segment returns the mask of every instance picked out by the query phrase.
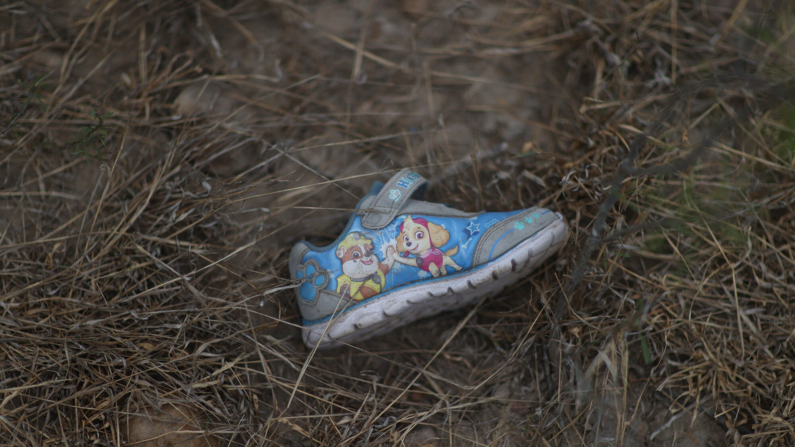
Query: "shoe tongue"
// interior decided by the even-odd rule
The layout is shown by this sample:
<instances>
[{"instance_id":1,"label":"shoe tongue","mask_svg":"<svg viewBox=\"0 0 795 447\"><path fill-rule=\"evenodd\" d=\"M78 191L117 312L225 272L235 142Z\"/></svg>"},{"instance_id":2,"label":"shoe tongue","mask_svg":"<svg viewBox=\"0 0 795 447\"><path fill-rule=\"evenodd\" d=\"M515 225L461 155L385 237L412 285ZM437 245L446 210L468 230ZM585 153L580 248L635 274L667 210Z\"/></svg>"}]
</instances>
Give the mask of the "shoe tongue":
<instances>
[{"instance_id":1,"label":"shoe tongue","mask_svg":"<svg viewBox=\"0 0 795 447\"><path fill-rule=\"evenodd\" d=\"M423 177L409 169L403 169L392 177L380 190L373 201L366 208L362 221L362 228L374 230L380 229L392 222L409 199L421 200L427 191L429 183Z\"/></svg>"},{"instance_id":2,"label":"shoe tongue","mask_svg":"<svg viewBox=\"0 0 795 447\"><path fill-rule=\"evenodd\" d=\"M379 193L383 188L384 187L384 183L379 181L375 181L372 185L368 194L371 195L375 195Z\"/></svg>"}]
</instances>

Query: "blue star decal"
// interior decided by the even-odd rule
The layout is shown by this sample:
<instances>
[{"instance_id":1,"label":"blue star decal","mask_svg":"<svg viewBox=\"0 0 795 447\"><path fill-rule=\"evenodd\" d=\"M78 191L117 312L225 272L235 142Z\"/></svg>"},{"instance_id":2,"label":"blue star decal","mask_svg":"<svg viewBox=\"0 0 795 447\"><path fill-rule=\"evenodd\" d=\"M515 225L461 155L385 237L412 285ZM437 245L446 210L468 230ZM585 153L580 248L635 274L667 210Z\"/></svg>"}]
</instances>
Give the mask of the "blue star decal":
<instances>
[{"instance_id":1,"label":"blue star decal","mask_svg":"<svg viewBox=\"0 0 795 447\"><path fill-rule=\"evenodd\" d=\"M463 232L468 238L471 237L480 233L479 228L479 224L475 223L474 221L470 221L468 225L463 231Z\"/></svg>"},{"instance_id":2,"label":"blue star decal","mask_svg":"<svg viewBox=\"0 0 795 447\"><path fill-rule=\"evenodd\" d=\"M470 220L466 228L462 230L463 234L466 236L466 240L461 246L462 249L466 249L472 239L472 237L480 233L479 226L480 224L474 222L474 220Z\"/></svg>"}]
</instances>

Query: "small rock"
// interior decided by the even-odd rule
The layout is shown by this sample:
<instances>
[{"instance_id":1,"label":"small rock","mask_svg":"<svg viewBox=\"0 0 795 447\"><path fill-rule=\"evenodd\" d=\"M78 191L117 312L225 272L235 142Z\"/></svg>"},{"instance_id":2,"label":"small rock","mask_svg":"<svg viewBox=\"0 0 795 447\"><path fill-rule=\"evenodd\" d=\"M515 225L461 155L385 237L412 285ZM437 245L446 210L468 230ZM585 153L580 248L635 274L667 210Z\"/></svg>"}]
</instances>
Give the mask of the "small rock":
<instances>
[{"instance_id":1,"label":"small rock","mask_svg":"<svg viewBox=\"0 0 795 447\"><path fill-rule=\"evenodd\" d=\"M219 100L220 90L217 86L211 84L206 86L203 82L190 85L183 90L176 99L174 103L178 113L190 115L195 113L204 112L211 112L215 109Z\"/></svg>"},{"instance_id":2,"label":"small rock","mask_svg":"<svg viewBox=\"0 0 795 447\"><path fill-rule=\"evenodd\" d=\"M427 13L429 5L428 0L400 0L399 3L400 9L413 20L417 20Z\"/></svg>"},{"instance_id":3,"label":"small rock","mask_svg":"<svg viewBox=\"0 0 795 447\"><path fill-rule=\"evenodd\" d=\"M170 405L164 405L162 412L148 406L124 420L122 429L127 441L127 445L134 445L138 447L218 447L218 438L204 431L202 421L195 411L184 405Z\"/></svg>"},{"instance_id":4,"label":"small rock","mask_svg":"<svg viewBox=\"0 0 795 447\"><path fill-rule=\"evenodd\" d=\"M57 69L61 67L63 63L63 55L57 52L44 50L36 52L30 59L35 63L41 65L49 69Z\"/></svg>"},{"instance_id":5,"label":"small rock","mask_svg":"<svg viewBox=\"0 0 795 447\"><path fill-rule=\"evenodd\" d=\"M353 10L342 5L336 4L336 2L327 2L320 5L315 11L313 22L329 31L331 33L338 36L346 36L350 33L355 33L356 29L358 14Z\"/></svg>"},{"instance_id":6,"label":"small rock","mask_svg":"<svg viewBox=\"0 0 795 447\"><path fill-rule=\"evenodd\" d=\"M434 428L429 426L424 426L420 427L416 427L406 436L404 444L407 447L436 447L439 443L440 439Z\"/></svg>"}]
</instances>

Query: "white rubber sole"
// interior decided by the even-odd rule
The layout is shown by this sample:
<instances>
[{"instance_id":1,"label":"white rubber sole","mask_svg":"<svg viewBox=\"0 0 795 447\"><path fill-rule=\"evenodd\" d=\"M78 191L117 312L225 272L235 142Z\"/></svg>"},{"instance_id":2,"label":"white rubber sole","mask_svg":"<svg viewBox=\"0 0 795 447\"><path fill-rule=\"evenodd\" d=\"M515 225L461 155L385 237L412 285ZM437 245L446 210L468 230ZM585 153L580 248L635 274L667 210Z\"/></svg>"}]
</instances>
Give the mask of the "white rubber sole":
<instances>
[{"instance_id":1,"label":"white rubber sole","mask_svg":"<svg viewBox=\"0 0 795 447\"><path fill-rule=\"evenodd\" d=\"M305 344L311 348L319 344L319 349L332 348L386 333L416 320L448 310L456 309L472 303L485 296L494 296L505 288L519 281L563 246L568 238L569 230L562 217L493 261L479 268L455 274L450 274L435 281L425 282L388 292L371 301L345 312L330 320L304 327L302 331Z\"/></svg>"}]
</instances>

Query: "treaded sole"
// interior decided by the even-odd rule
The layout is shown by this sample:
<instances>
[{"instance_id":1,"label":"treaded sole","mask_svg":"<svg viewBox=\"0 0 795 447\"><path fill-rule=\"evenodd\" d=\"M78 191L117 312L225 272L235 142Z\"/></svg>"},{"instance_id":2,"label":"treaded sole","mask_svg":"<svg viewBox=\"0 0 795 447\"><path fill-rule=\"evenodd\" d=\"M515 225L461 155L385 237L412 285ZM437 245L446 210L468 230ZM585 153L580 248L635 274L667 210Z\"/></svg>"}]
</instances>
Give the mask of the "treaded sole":
<instances>
[{"instance_id":1,"label":"treaded sole","mask_svg":"<svg viewBox=\"0 0 795 447\"><path fill-rule=\"evenodd\" d=\"M385 293L378 298L341 314L331 320L303 327L302 333L305 344L311 348L319 344L319 349L327 349L362 340L386 333L416 320L465 306L485 296L493 296L527 275L564 245L569 235L569 228L559 213L561 218L483 267L455 274L449 274L446 278L432 282L421 282L415 285Z\"/></svg>"}]
</instances>

